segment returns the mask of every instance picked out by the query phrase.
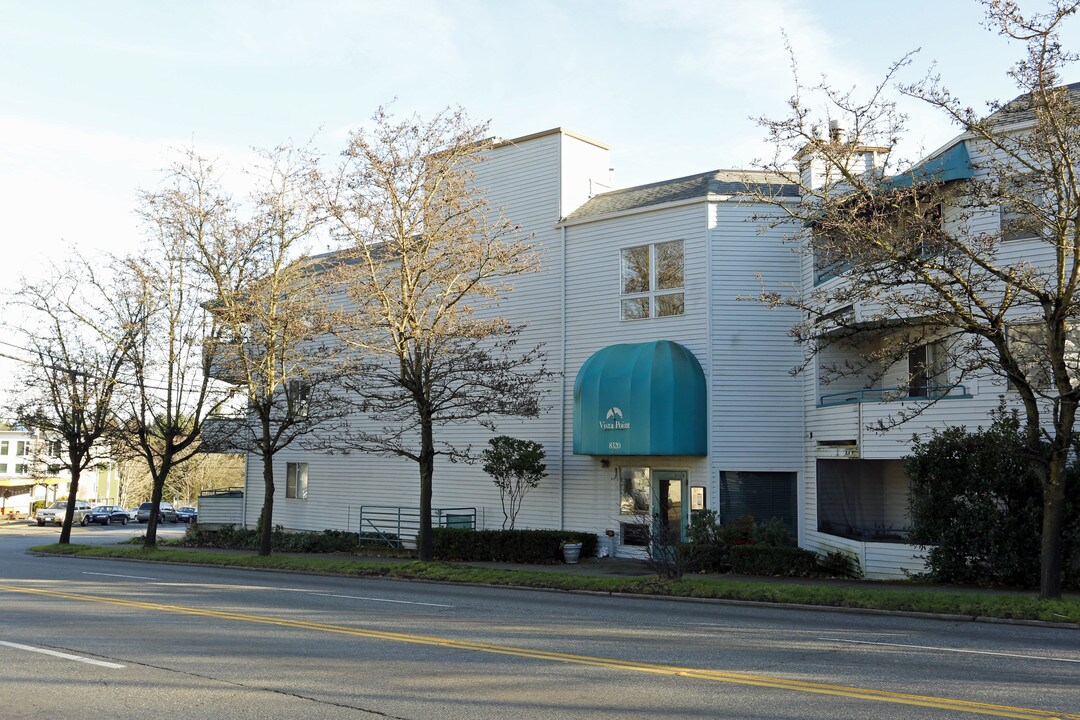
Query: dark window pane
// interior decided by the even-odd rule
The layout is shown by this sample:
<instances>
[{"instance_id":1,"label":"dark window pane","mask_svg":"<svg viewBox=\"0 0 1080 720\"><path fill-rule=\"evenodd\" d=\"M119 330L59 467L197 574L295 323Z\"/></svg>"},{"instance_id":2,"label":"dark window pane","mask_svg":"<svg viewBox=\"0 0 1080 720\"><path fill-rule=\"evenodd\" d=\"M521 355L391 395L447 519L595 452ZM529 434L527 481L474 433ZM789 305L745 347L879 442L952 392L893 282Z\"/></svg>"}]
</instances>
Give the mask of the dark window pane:
<instances>
[{"instance_id":1,"label":"dark window pane","mask_svg":"<svg viewBox=\"0 0 1080 720\"><path fill-rule=\"evenodd\" d=\"M797 474L781 472L760 472L720 471L719 516L724 524L732 523L749 514L758 522L766 523L775 517L780 519L793 537L797 537Z\"/></svg>"}]
</instances>

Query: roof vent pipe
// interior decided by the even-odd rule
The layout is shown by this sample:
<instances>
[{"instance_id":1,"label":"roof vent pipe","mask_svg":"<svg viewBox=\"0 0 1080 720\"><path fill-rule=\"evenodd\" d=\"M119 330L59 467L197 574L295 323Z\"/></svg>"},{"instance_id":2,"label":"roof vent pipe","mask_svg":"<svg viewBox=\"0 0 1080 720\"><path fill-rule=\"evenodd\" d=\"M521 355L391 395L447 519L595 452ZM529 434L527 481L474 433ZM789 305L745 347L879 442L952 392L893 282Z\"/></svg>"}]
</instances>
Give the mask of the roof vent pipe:
<instances>
[{"instance_id":1,"label":"roof vent pipe","mask_svg":"<svg viewBox=\"0 0 1080 720\"><path fill-rule=\"evenodd\" d=\"M844 131L840 124L840 120L830 120L829 125L829 139L833 142L842 142L844 139Z\"/></svg>"}]
</instances>

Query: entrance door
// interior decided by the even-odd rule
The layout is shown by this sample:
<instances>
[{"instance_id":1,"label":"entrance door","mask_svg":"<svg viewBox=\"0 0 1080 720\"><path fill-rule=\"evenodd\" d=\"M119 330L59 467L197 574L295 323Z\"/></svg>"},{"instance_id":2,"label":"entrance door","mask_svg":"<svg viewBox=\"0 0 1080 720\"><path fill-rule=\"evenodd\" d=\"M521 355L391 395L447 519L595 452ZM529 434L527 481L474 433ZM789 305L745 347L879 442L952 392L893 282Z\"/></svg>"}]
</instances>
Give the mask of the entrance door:
<instances>
[{"instance_id":1,"label":"entrance door","mask_svg":"<svg viewBox=\"0 0 1080 720\"><path fill-rule=\"evenodd\" d=\"M664 547L671 548L684 540L686 534L687 516L687 472L675 471L653 470L654 530L659 541L653 551Z\"/></svg>"}]
</instances>

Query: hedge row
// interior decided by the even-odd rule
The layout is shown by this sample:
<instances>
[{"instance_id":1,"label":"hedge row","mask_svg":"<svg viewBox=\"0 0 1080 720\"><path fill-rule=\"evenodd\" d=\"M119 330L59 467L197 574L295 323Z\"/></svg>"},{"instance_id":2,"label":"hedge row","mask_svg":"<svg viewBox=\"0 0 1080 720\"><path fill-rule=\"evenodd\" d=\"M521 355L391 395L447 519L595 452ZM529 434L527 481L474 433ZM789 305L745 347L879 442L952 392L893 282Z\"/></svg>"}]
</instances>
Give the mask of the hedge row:
<instances>
[{"instance_id":1,"label":"hedge row","mask_svg":"<svg viewBox=\"0 0 1080 720\"><path fill-rule=\"evenodd\" d=\"M436 528L433 532L433 552L435 559L446 561L486 561L541 564L563 563L561 544L565 541L582 543L581 557L591 557L596 553L597 539L596 534L546 530L475 530Z\"/></svg>"},{"instance_id":2,"label":"hedge row","mask_svg":"<svg viewBox=\"0 0 1080 720\"><path fill-rule=\"evenodd\" d=\"M812 577L818 574L818 557L814 552L797 547L758 545L735 545L730 548L732 571L737 574L763 576Z\"/></svg>"},{"instance_id":3,"label":"hedge row","mask_svg":"<svg viewBox=\"0 0 1080 720\"><path fill-rule=\"evenodd\" d=\"M359 533L336 530L324 530L320 532L287 532L279 526L271 532L271 548L273 552L293 552L318 553L351 552L356 550L360 540ZM197 524L188 528L179 545L187 547L197 547L227 549L258 550L259 545L258 530L227 526L219 530L200 530Z\"/></svg>"}]
</instances>

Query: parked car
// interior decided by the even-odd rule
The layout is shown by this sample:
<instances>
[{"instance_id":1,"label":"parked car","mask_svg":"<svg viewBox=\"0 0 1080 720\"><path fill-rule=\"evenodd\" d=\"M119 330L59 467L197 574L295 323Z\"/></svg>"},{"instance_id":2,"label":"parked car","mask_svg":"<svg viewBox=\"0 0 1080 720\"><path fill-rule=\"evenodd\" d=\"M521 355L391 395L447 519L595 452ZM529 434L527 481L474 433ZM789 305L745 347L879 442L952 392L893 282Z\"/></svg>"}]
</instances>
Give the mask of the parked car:
<instances>
[{"instance_id":1,"label":"parked car","mask_svg":"<svg viewBox=\"0 0 1080 720\"><path fill-rule=\"evenodd\" d=\"M158 521L160 523L167 521L174 523L179 521L177 513L170 503L162 501L159 506ZM145 502L139 506L137 514L137 521L141 523L148 522L153 511L153 502Z\"/></svg>"},{"instance_id":2,"label":"parked car","mask_svg":"<svg viewBox=\"0 0 1080 720\"><path fill-rule=\"evenodd\" d=\"M190 523L197 522L197 507L186 506L178 509L177 514L180 521Z\"/></svg>"},{"instance_id":3,"label":"parked car","mask_svg":"<svg viewBox=\"0 0 1080 720\"><path fill-rule=\"evenodd\" d=\"M113 522L119 522L123 525L126 525L129 519L127 510L123 507L111 505L102 505L93 508L87 517L87 523L99 523L107 526Z\"/></svg>"},{"instance_id":4,"label":"parked car","mask_svg":"<svg viewBox=\"0 0 1080 720\"><path fill-rule=\"evenodd\" d=\"M43 526L47 523L52 523L58 525L63 525L67 506L67 501L56 501L47 508L39 509L35 517L38 526ZM76 501L73 518L73 523L87 524L87 518L91 510L89 503L85 501Z\"/></svg>"},{"instance_id":5,"label":"parked car","mask_svg":"<svg viewBox=\"0 0 1080 720\"><path fill-rule=\"evenodd\" d=\"M135 505L127 510L128 517L130 521L137 521L138 517L138 513L139 507Z\"/></svg>"}]
</instances>

